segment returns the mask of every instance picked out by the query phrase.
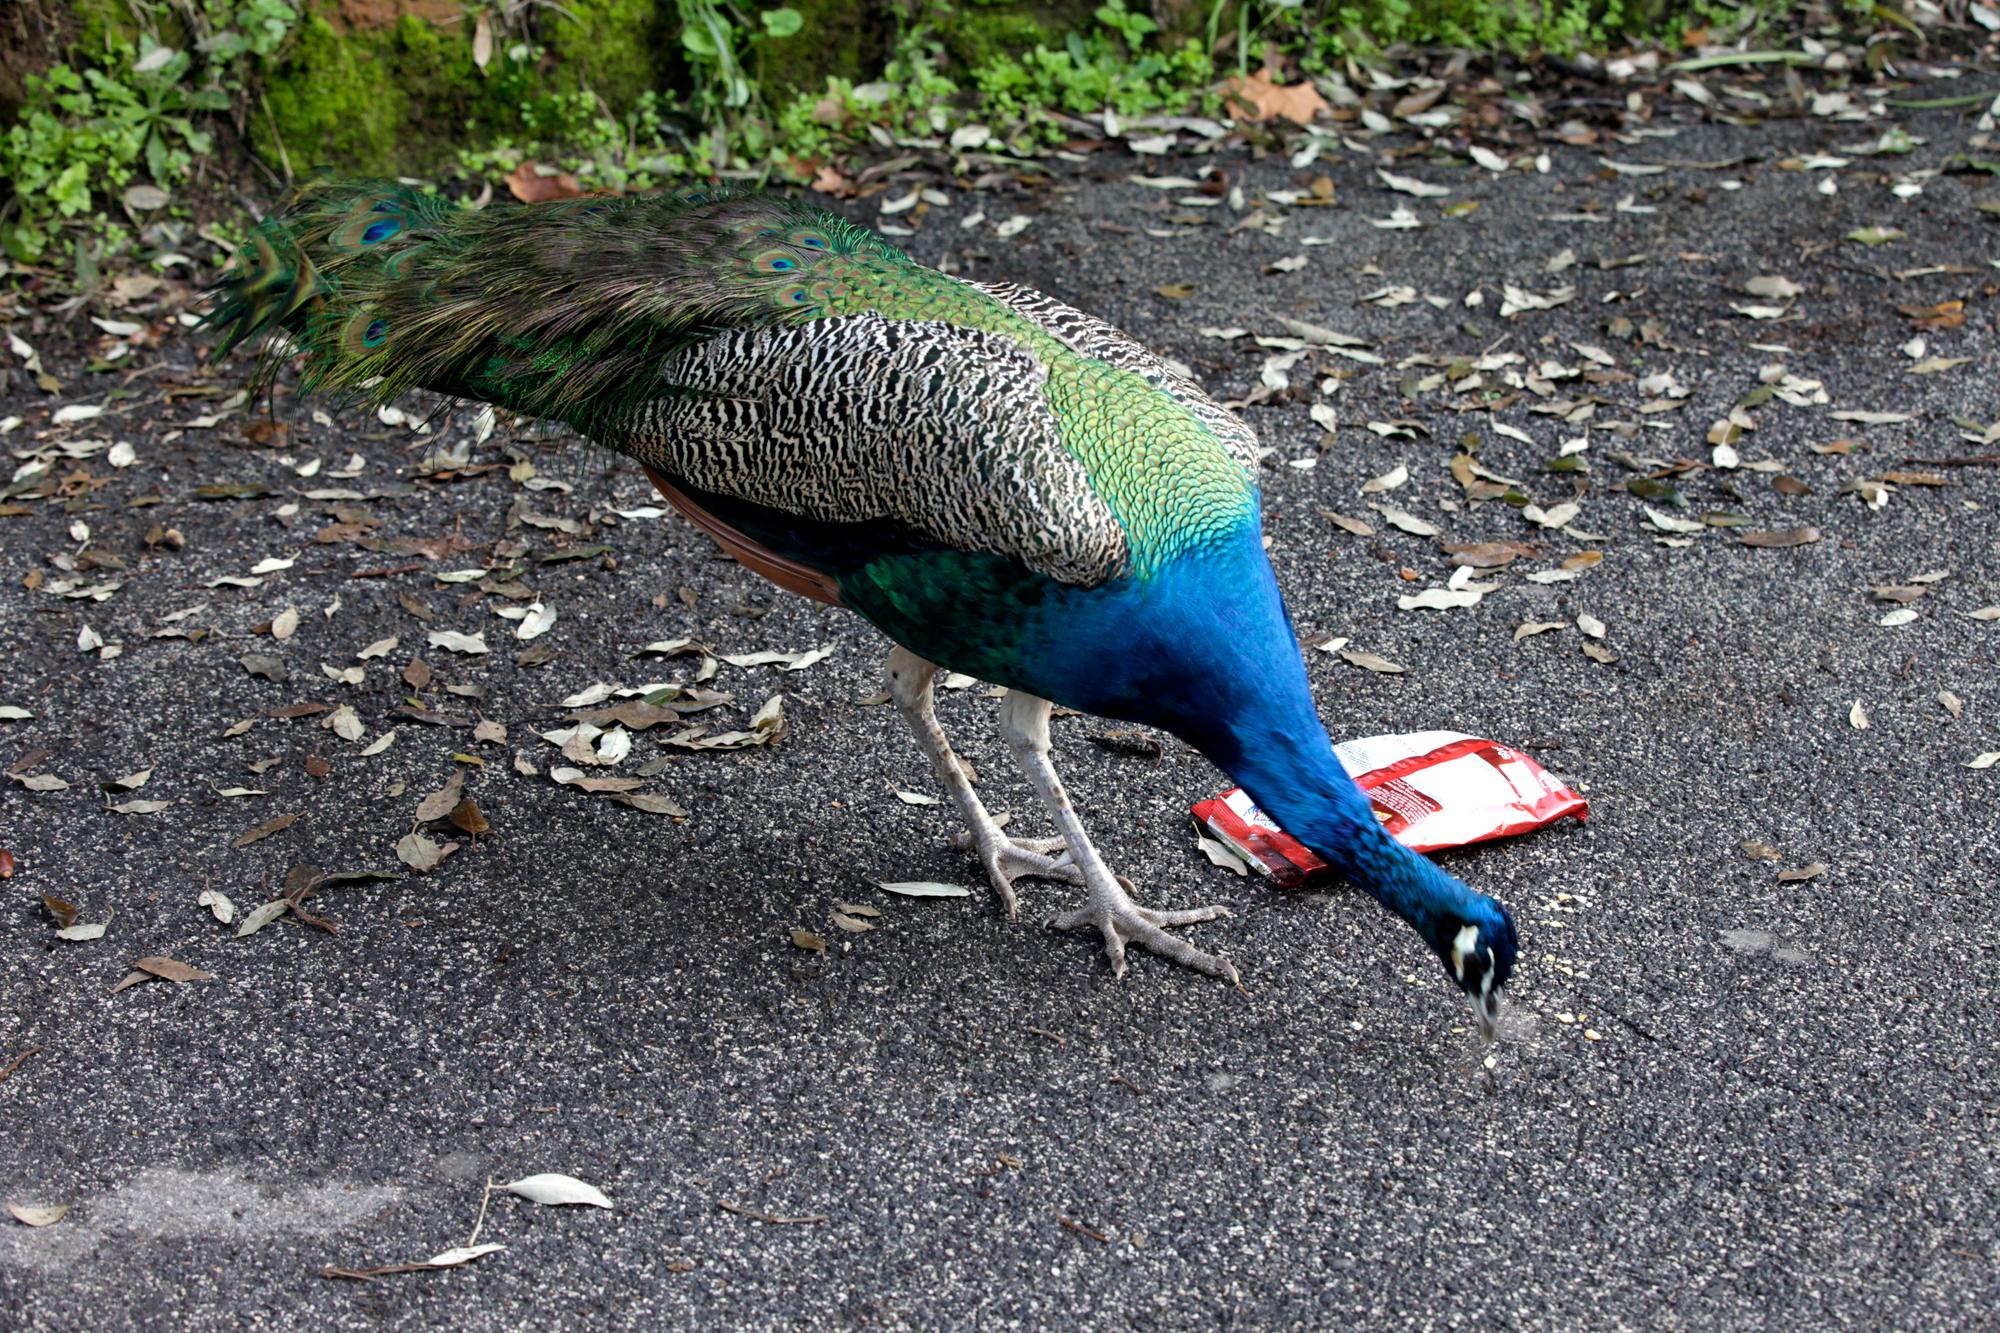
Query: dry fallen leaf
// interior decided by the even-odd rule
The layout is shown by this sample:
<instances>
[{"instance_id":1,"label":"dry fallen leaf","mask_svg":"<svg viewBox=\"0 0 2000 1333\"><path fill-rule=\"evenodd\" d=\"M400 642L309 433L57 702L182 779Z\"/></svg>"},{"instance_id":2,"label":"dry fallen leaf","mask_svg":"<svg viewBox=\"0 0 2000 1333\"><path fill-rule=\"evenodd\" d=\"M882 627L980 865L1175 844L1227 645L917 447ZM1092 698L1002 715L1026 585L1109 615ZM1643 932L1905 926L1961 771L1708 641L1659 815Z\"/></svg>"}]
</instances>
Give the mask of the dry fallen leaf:
<instances>
[{"instance_id":1,"label":"dry fallen leaf","mask_svg":"<svg viewBox=\"0 0 2000 1333\"><path fill-rule=\"evenodd\" d=\"M1403 674L1406 668L1370 651L1347 648L1340 649L1338 655L1349 664L1377 674Z\"/></svg>"},{"instance_id":2,"label":"dry fallen leaf","mask_svg":"<svg viewBox=\"0 0 2000 1333\"><path fill-rule=\"evenodd\" d=\"M1249 76L1235 76L1225 81L1222 92L1228 109L1243 120L1258 121L1280 116L1302 127L1310 124L1316 114L1330 108L1309 79L1290 85L1278 85L1272 77L1273 71L1269 65Z\"/></svg>"},{"instance_id":3,"label":"dry fallen leaf","mask_svg":"<svg viewBox=\"0 0 2000 1333\"><path fill-rule=\"evenodd\" d=\"M541 168L533 161L524 161L504 179L509 190L519 202L531 204L580 197L583 192L576 177L570 173Z\"/></svg>"},{"instance_id":4,"label":"dry fallen leaf","mask_svg":"<svg viewBox=\"0 0 2000 1333\"><path fill-rule=\"evenodd\" d=\"M584 1205L607 1209L615 1207L610 1199L598 1188L574 1177L558 1173L539 1173L493 1187L521 1196L541 1205Z\"/></svg>"},{"instance_id":5,"label":"dry fallen leaf","mask_svg":"<svg viewBox=\"0 0 2000 1333\"><path fill-rule=\"evenodd\" d=\"M1785 529L1751 531L1742 533L1738 539L1740 544L1753 547L1770 548L1795 547L1819 542L1823 536L1816 527L1805 526Z\"/></svg>"},{"instance_id":6,"label":"dry fallen leaf","mask_svg":"<svg viewBox=\"0 0 2000 1333\"><path fill-rule=\"evenodd\" d=\"M463 769L455 771L443 786L427 794L419 803L415 815L418 822L430 822L448 817L461 801L465 782L465 774Z\"/></svg>"},{"instance_id":7,"label":"dry fallen leaf","mask_svg":"<svg viewBox=\"0 0 2000 1333\"><path fill-rule=\"evenodd\" d=\"M1249 866L1235 850L1219 840L1197 833L1197 844L1199 849L1213 865L1228 870L1240 877L1249 875Z\"/></svg>"},{"instance_id":8,"label":"dry fallen leaf","mask_svg":"<svg viewBox=\"0 0 2000 1333\"><path fill-rule=\"evenodd\" d=\"M137 969L164 980L179 983L215 980L213 974L170 957L154 955L140 958L132 965Z\"/></svg>"},{"instance_id":9,"label":"dry fallen leaf","mask_svg":"<svg viewBox=\"0 0 2000 1333\"><path fill-rule=\"evenodd\" d=\"M8 1204L8 1211L20 1223L35 1228L49 1226L63 1219L70 1210L71 1205L65 1204L42 1206Z\"/></svg>"},{"instance_id":10,"label":"dry fallen leaf","mask_svg":"<svg viewBox=\"0 0 2000 1333\"><path fill-rule=\"evenodd\" d=\"M290 910L291 904L288 899L280 898L263 904L245 916L235 932L235 938L243 938L253 935Z\"/></svg>"},{"instance_id":11,"label":"dry fallen leaf","mask_svg":"<svg viewBox=\"0 0 2000 1333\"><path fill-rule=\"evenodd\" d=\"M929 881L888 882L876 881L877 885L884 890L901 896L918 897L969 897L971 892L968 888L955 884Z\"/></svg>"},{"instance_id":12,"label":"dry fallen leaf","mask_svg":"<svg viewBox=\"0 0 2000 1333\"><path fill-rule=\"evenodd\" d=\"M253 827L237 837L231 844L232 848L239 849L289 827L301 817L297 812L278 816Z\"/></svg>"},{"instance_id":13,"label":"dry fallen leaf","mask_svg":"<svg viewBox=\"0 0 2000 1333\"><path fill-rule=\"evenodd\" d=\"M435 868L447 854L444 847L420 832L412 832L400 839L396 846L396 853L401 862L417 873L425 873Z\"/></svg>"},{"instance_id":14,"label":"dry fallen leaf","mask_svg":"<svg viewBox=\"0 0 2000 1333\"><path fill-rule=\"evenodd\" d=\"M1796 883L1808 881L1824 873L1829 868L1824 862L1814 862L1806 866L1780 871L1777 876L1777 881L1781 883Z\"/></svg>"},{"instance_id":15,"label":"dry fallen leaf","mask_svg":"<svg viewBox=\"0 0 2000 1333\"><path fill-rule=\"evenodd\" d=\"M1870 724L1870 717L1861 701L1857 699L1850 708L1849 719L1852 728L1859 730L1869 729Z\"/></svg>"}]
</instances>

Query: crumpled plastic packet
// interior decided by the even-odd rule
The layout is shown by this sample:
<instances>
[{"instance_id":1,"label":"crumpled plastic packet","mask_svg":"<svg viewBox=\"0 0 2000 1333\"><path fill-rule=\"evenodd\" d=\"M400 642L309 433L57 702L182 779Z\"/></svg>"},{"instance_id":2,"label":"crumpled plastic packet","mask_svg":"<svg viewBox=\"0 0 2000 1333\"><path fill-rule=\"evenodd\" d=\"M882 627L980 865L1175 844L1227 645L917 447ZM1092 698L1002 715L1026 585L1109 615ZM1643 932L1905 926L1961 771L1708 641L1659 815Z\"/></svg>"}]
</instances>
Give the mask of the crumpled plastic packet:
<instances>
[{"instance_id":1,"label":"crumpled plastic packet","mask_svg":"<svg viewBox=\"0 0 2000 1333\"><path fill-rule=\"evenodd\" d=\"M1491 740L1446 730L1362 738L1335 745L1336 756L1368 797L1384 829L1413 851L1429 852L1527 832L1568 816L1586 820L1589 804L1527 754ZM1327 864L1285 832L1238 787L1193 806L1192 816L1207 830L1280 887L1309 887L1335 876Z\"/></svg>"}]
</instances>

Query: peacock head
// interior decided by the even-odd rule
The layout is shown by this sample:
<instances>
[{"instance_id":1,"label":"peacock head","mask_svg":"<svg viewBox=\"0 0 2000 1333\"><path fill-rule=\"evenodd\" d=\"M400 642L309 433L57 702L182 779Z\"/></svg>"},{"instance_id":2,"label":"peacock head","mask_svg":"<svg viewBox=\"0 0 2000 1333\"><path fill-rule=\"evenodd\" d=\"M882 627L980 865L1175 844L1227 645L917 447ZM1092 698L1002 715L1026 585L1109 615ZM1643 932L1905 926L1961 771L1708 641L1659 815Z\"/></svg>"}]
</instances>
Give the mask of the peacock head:
<instances>
[{"instance_id":1,"label":"peacock head","mask_svg":"<svg viewBox=\"0 0 2000 1333\"><path fill-rule=\"evenodd\" d=\"M1424 932L1452 978L1471 1001L1483 1040L1491 1042L1497 1032L1499 1016L1499 992L1511 975L1517 957L1517 935L1509 912L1493 899L1475 896L1462 911L1447 912L1435 918L1433 928Z\"/></svg>"}]
</instances>

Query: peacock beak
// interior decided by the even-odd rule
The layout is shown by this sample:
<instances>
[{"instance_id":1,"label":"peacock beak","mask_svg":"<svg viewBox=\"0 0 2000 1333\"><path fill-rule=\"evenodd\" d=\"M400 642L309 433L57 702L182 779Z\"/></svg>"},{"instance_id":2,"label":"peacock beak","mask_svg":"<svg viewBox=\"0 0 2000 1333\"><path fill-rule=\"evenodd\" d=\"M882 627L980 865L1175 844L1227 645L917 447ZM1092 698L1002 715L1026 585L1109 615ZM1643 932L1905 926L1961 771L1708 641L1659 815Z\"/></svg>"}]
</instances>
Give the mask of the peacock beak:
<instances>
[{"instance_id":1,"label":"peacock beak","mask_svg":"<svg viewBox=\"0 0 2000 1333\"><path fill-rule=\"evenodd\" d=\"M1491 987L1469 994L1483 1044L1491 1044L1497 1036L1499 1023L1499 996Z\"/></svg>"}]
</instances>

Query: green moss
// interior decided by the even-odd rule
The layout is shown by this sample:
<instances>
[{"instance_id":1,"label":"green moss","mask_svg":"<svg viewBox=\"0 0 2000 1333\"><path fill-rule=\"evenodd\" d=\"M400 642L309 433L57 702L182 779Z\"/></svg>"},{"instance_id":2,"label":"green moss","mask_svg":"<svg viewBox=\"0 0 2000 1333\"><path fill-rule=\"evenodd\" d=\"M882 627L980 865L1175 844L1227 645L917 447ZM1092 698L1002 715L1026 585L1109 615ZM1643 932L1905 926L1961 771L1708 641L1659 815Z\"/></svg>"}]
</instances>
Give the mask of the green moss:
<instances>
[{"instance_id":1,"label":"green moss","mask_svg":"<svg viewBox=\"0 0 2000 1333\"><path fill-rule=\"evenodd\" d=\"M678 64L677 15L671 0L567 0L558 8L552 6L540 25L549 53L557 62L557 77L566 90L589 90L602 98L615 116L635 109L644 93L664 87L663 73Z\"/></svg>"},{"instance_id":2,"label":"green moss","mask_svg":"<svg viewBox=\"0 0 2000 1333\"><path fill-rule=\"evenodd\" d=\"M69 7L69 20L74 26L73 50L86 59L99 59L116 46L136 46L140 29L127 0L73 0Z\"/></svg>"},{"instance_id":3,"label":"green moss","mask_svg":"<svg viewBox=\"0 0 2000 1333\"><path fill-rule=\"evenodd\" d=\"M1037 47L1061 49L1071 33L1089 33L1099 26L1093 14L1103 0L929 0L924 3L925 17L934 24L954 67L962 71L975 70L1019 57Z\"/></svg>"},{"instance_id":4,"label":"green moss","mask_svg":"<svg viewBox=\"0 0 2000 1333\"><path fill-rule=\"evenodd\" d=\"M389 28L337 31L322 12L305 20L295 40L263 72L263 102L250 117L253 146L269 163L280 163L279 145L295 172L328 163L343 170L385 174L431 169L451 160L466 140L518 125L526 98L525 72L497 59L482 73L472 59L469 32L458 25L440 27L409 14Z\"/></svg>"},{"instance_id":5,"label":"green moss","mask_svg":"<svg viewBox=\"0 0 2000 1333\"><path fill-rule=\"evenodd\" d=\"M308 17L284 59L265 74L263 115L251 117L253 144L268 161L288 160L299 172L323 163L377 174L393 173L404 159L398 139L410 116L409 97L386 68L394 33L357 32L339 33L321 16Z\"/></svg>"},{"instance_id":6,"label":"green moss","mask_svg":"<svg viewBox=\"0 0 2000 1333\"><path fill-rule=\"evenodd\" d=\"M798 34L782 39L763 37L757 41L754 68L768 101L775 105L793 96L824 94L829 77L859 83L877 77L886 58L893 29L884 26L879 8L865 0L790 0L790 7L798 11L804 22Z\"/></svg>"}]
</instances>

